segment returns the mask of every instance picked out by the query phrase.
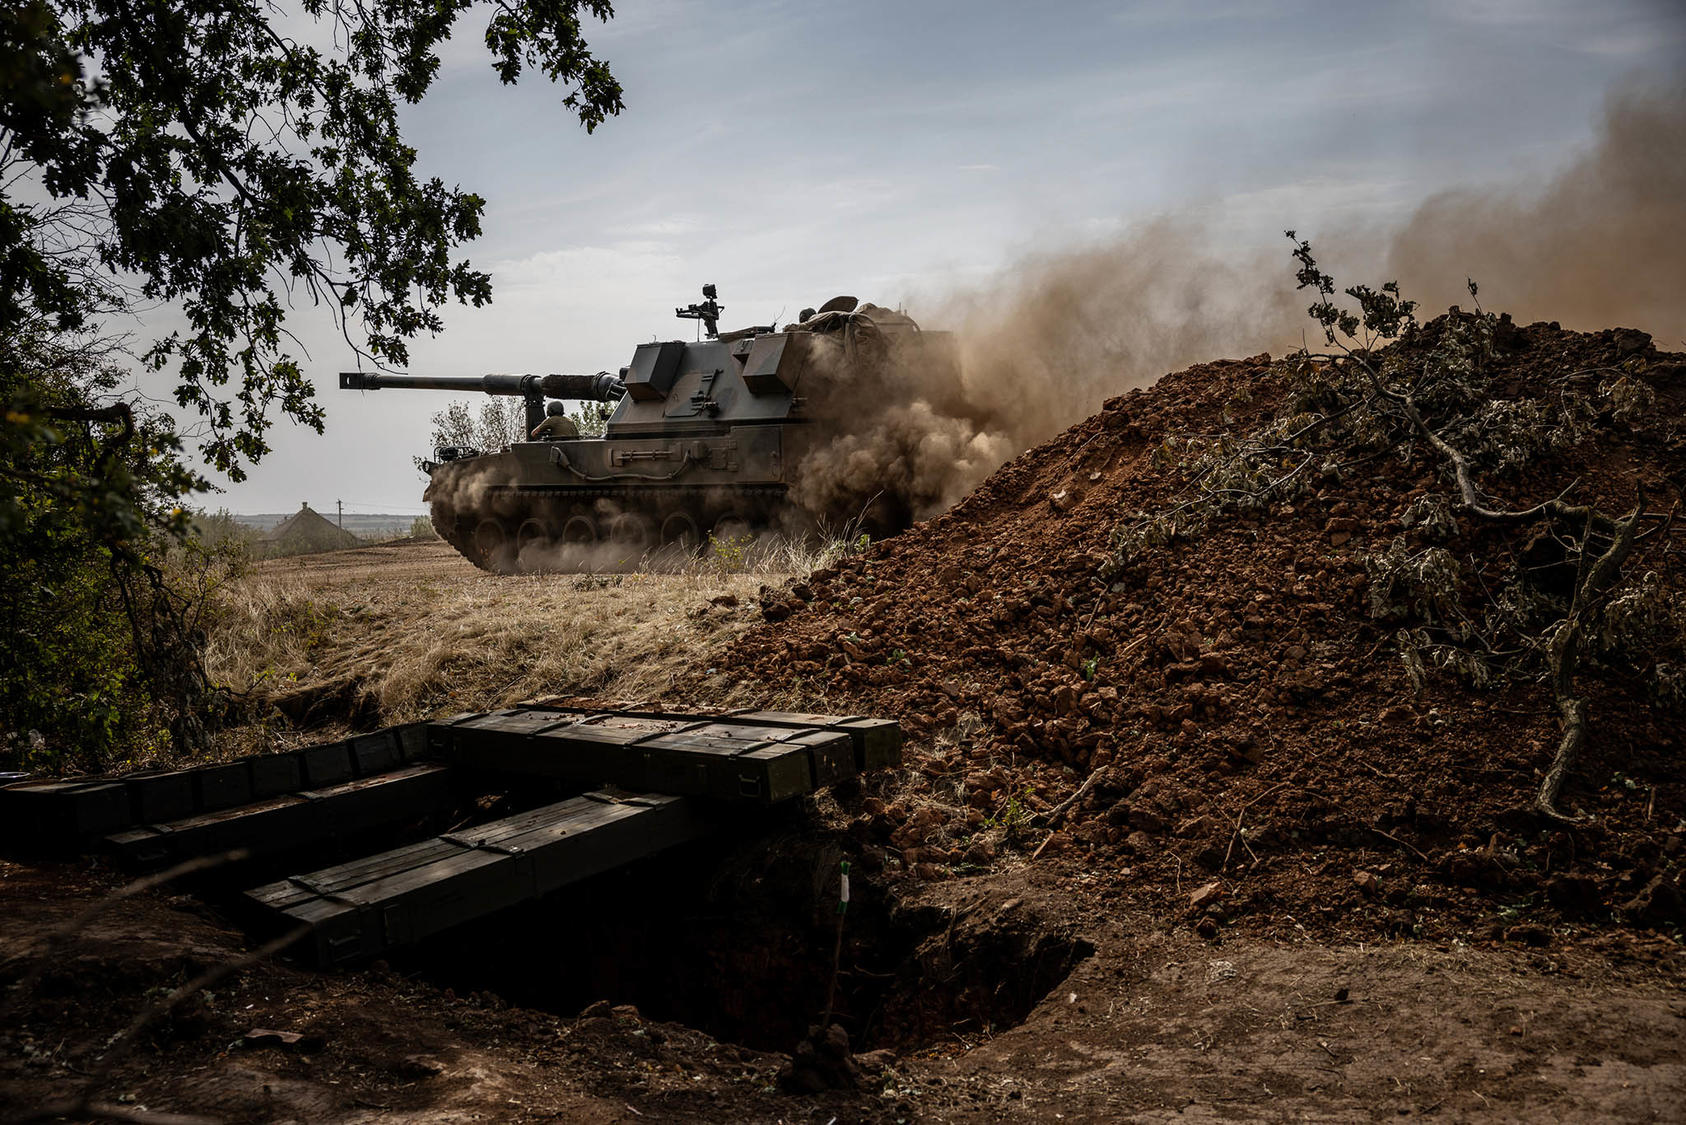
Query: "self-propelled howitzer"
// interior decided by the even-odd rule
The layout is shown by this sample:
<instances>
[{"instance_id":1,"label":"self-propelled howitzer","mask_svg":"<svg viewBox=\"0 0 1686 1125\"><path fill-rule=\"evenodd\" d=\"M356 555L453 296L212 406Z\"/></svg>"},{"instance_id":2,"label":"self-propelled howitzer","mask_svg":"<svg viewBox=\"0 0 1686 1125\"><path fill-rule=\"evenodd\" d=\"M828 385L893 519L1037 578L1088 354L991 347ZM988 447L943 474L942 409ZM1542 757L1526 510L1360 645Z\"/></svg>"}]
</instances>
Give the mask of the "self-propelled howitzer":
<instances>
[{"instance_id":1,"label":"self-propelled howitzer","mask_svg":"<svg viewBox=\"0 0 1686 1125\"><path fill-rule=\"evenodd\" d=\"M792 501L791 490L813 445L847 431L848 400L904 363L953 362L947 333L924 333L904 314L839 297L780 330L770 324L717 334L720 307L712 285L704 288L705 302L675 311L706 326L705 339L643 343L617 375L492 375L452 377L343 373L342 390L437 389L520 396L526 404L526 433L531 436L545 417L547 399L617 401L600 437L545 436L492 451L437 449L426 491L435 530L477 566L498 572L632 564L652 549L694 550L710 537L734 542L764 530L801 531L826 513L805 513ZM879 515L875 531L898 530L895 517Z\"/></svg>"}]
</instances>

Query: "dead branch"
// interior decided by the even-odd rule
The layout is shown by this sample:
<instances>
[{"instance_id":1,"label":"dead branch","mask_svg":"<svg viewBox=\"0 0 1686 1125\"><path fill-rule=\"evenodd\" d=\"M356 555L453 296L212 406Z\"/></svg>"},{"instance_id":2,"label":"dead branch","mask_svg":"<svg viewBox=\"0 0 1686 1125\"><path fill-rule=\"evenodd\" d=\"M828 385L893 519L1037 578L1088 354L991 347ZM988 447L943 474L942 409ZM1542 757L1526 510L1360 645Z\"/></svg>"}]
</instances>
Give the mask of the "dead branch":
<instances>
[{"instance_id":1,"label":"dead branch","mask_svg":"<svg viewBox=\"0 0 1686 1125\"><path fill-rule=\"evenodd\" d=\"M1474 483L1471 465L1463 453L1455 448L1427 423L1411 394L1388 387L1380 374L1363 356L1349 353L1359 369L1363 371L1377 395L1401 407L1415 431L1453 466L1462 505L1469 512L1481 518L1499 522L1518 523L1535 521L1544 518L1561 518L1577 522L1596 518L1597 514L1590 507L1570 505L1557 498L1520 510L1493 509L1486 505Z\"/></svg>"},{"instance_id":2,"label":"dead branch","mask_svg":"<svg viewBox=\"0 0 1686 1125\"><path fill-rule=\"evenodd\" d=\"M1239 840L1251 855L1251 851L1242 835L1242 825L1246 811L1274 793L1288 786L1289 782L1280 782L1246 801L1237 812L1230 840L1220 867L1220 874L1227 870L1227 866L1233 852L1234 844ZM1257 858L1255 854L1254 859L1256 864Z\"/></svg>"},{"instance_id":3,"label":"dead branch","mask_svg":"<svg viewBox=\"0 0 1686 1125\"><path fill-rule=\"evenodd\" d=\"M1552 498L1521 510L1493 508L1476 485L1470 460L1428 422L1410 390L1391 387L1369 355L1369 345L1374 338L1396 338L1402 327L1415 328L1414 302L1400 300L1396 281L1383 285L1379 291L1361 285L1344 291L1361 305L1362 318L1333 305L1334 279L1319 269L1307 243L1288 230L1298 264L1298 288L1314 288L1320 299L1309 311L1323 325L1327 339L1365 376L1376 398L1392 404L1409 423L1411 429L1453 468L1462 509L1482 520L1513 526L1543 521L1578 568L1568 609L1561 619L1539 636L1522 638L1531 647L1543 647L1562 733L1559 745L1534 801L1538 813L1559 821L1575 821L1556 807L1563 781L1587 739L1587 700L1576 694L1574 682L1586 634L1622 577L1622 569L1638 543L1654 536L1668 536L1676 512L1661 516L1645 512L1645 490L1640 486L1634 508L1623 518L1614 518L1593 504L1573 505L1564 499L1575 484ZM1615 369L1594 367L1558 377L1559 383L1597 373L1625 374ZM1340 335L1353 338L1360 323L1365 330L1364 347L1356 349L1339 342ZM1432 356L1424 363L1424 382L1432 382L1437 377ZM1659 521L1659 526L1638 534L1641 520ZM1340 357L1314 357L1302 347L1302 355L1340 363ZM1595 557L1594 539L1609 542ZM1467 286L1472 298L1478 290L1472 279Z\"/></svg>"},{"instance_id":4,"label":"dead branch","mask_svg":"<svg viewBox=\"0 0 1686 1125\"><path fill-rule=\"evenodd\" d=\"M1110 774L1110 768L1103 768L1092 771L1089 775L1072 795L1042 815L1043 825L1050 833L1029 857L1034 860L1038 857L1053 837L1061 820L1089 791L1104 774Z\"/></svg>"},{"instance_id":5,"label":"dead branch","mask_svg":"<svg viewBox=\"0 0 1686 1125\"><path fill-rule=\"evenodd\" d=\"M1575 587L1568 614L1550 638L1548 654L1552 686L1563 734L1551 765L1543 779L1535 801L1536 810L1553 819L1572 822L1581 818L1563 814L1556 805L1565 775L1577 757L1586 739L1586 701L1575 693L1574 683L1583 633L1604 596L1618 581L1622 567L1634 547L1637 527L1644 510L1645 498L1641 487L1634 510L1617 523L1609 547L1584 569Z\"/></svg>"},{"instance_id":6,"label":"dead branch","mask_svg":"<svg viewBox=\"0 0 1686 1125\"><path fill-rule=\"evenodd\" d=\"M1378 828L1372 827L1371 831L1383 838L1412 852L1427 864L1433 862L1428 855L1406 841L1384 831Z\"/></svg>"},{"instance_id":7,"label":"dead branch","mask_svg":"<svg viewBox=\"0 0 1686 1125\"><path fill-rule=\"evenodd\" d=\"M1072 807L1083 798L1103 774L1109 773L1109 769L1103 768L1091 772L1074 793L1042 815L1044 826L1053 829Z\"/></svg>"},{"instance_id":8,"label":"dead branch","mask_svg":"<svg viewBox=\"0 0 1686 1125\"><path fill-rule=\"evenodd\" d=\"M1621 520L1613 520L1590 505L1570 505L1560 496L1523 510L1494 509L1483 502L1467 458L1428 424L1410 394L1387 387L1376 370L1363 357L1353 356L1379 395L1401 407L1417 433L1453 466L1463 509L1484 520L1513 524L1556 518L1580 527L1581 564L1568 613L1550 637L1547 648L1552 687L1562 733L1556 753L1535 797L1535 809L1554 820L1573 822L1580 818L1561 813L1556 804L1566 775L1585 742L1587 722L1586 700L1575 693L1574 680L1585 630L1606 595L1620 579L1622 567L1636 545L1638 524L1646 517L1644 489L1640 487L1634 509ZM1595 531L1610 536L1610 545L1588 566L1586 560L1587 545ZM1664 527L1673 522L1673 511L1664 519Z\"/></svg>"}]
</instances>

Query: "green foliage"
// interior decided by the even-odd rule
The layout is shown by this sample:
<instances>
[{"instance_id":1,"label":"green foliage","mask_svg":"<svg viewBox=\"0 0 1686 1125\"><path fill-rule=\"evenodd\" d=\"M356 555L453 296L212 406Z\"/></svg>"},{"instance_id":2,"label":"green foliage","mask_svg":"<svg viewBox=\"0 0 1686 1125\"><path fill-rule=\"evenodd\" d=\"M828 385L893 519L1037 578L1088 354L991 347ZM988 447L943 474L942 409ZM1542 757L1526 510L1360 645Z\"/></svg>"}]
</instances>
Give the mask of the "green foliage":
<instances>
[{"instance_id":1,"label":"green foliage","mask_svg":"<svg viewBox=\"0 0 1686 1125\"><path fill-rule=\"evenodd\" d=\"M191 638L191 623L182 616L188 591L175 566L196 543L181 499L201 484L181 463L168 419L124 405L96 406L93 396L111 390L122 376L97 346L67 347L57 335L32 326L0 341L0 567L8 577L0 587L0 744L15 763L31 768L102 765L125 747L145 751L167 734L191 734L198 697L193 670L179 659Z\"/></svg>"},{"instance_id":2,"label":"green foliage","mask_svg":"<svg viewBox=\"0 0 1686 1125\"><path fill-rule=\"evenodd\" d=\"M527 440L524 402L519 398L498 396L479 403L477 412L465 401L454 402L432 417L430 453L444 447L464 448L487 452L500 450L515 442ZM574 423L582 437L599 437L605 432L606 422L617 404L604 402L583 402L565 415ZM426 458L418 457L414 459L419 470Z\"/></svg>"},{"instance_id":3,"label":"green foliage","mask_svg":"<svg viewBox=\"0 0 1686 1125\"><path fill-rule=\"evenodd\" d=\"M35 766L95 766L168 743L181 752L198 747L218 701L198 661L211 594L244 554L219 517L189 517L186 500L207 485L182 464L176 421L124 399L116 349L96 339L103 323L141 307L166 307L183 327L144 347L142 362L170 377L206 464L236 481L269 450L265 434L277 415L321 429L322 408L287 347L287 298L307 297L333 314L347 338L375 363L405 364L409 339L440 330L445 303L489 301L490 279L457 254L480 231L481 198L420 175L400 127L400 102L420 101L437 76L441 49L470 1L305 0L291 13L253 0L166 4L116 0L24 0L0 7L0 562L9 578L0 594L0 753ZM605 0L511 0L489 10L484 42L504 83L534 69L565 88L561 106L590 130L623 107L619 84L583 43L581 18L612 15Z\"/></svg>"},{"instance_id":4,"label":"green foliage","mask_svg":"<svg viewBox=\"0 0 1686 1125\"><path fill-rule=\"evenodd\" d=\"M576 409L568 411L567 417L574 422L582 437L598 437L604 434L607 421L617 405L616 403L587 401L579 403Z\"/></svg>"},{"instance_id":5,"label":"green foliage","mask_svg":"<svg viewBox=\"0 0 1686 1125\"><path fill-rule=\"evenodd\" d=\"M410 537L420 539L438 538L437 532L429 516L423 515L415 518L412 522L409 533Z\"/></svg>"},{"instance_id":6,"label":"green foliage","mask_svg":"<svg viewBox=\"0 0 1686 1125\"><path fill-rule=\"evenodd\" d=\"M97 765L107 760L116 747L136 736L145 741L145 730L135 730L130 720L149 708L140 671L129 652L129 631L121 611L121 598L106 554L76 537L75 529L45 521L30 527L24 540L48 549L43 553L5 559L9 579L0 590L0 614L6 622L0 661L0 725L12 763L24 769L49 769L76 761Z\"/></svg>"},{"instance_id":7,"label":"green foliage","mask_svg":"<svg viewBox=\"0 0 1686 1125\"><path fill-rule=\"evenodd\" d=\"M1010 792L1001 808L985 818L984 827L989 829L1001 828L1008 840L1015 840L1030 827L1033 814L1029 802L1035 791L1035 786L1026 786L1022 791Z\"/></svg>"},{"instance_id":8,"label":"green foliage","mask_svg":"<svg viewBox=\"0 0 1686 1125\"><path fill-rule=\"evenodd\" d=\"M430 440L430 453L444 447L466 448L484 452L500 450L515 442L526 440L525 409L522 400L512 397L493 396L480 401L475 411L466 400L456 400L432 417L433 429Z\"/></svg>"},{"instance_id":9,"label":"green foliage","mask_svg":"<svg viewBox=\"0 0 1686 1125\"><path fill-rule=\"evenodd\" d=\"M1335 283L1333 278L1321 270L1313 256L1309 242L1298 239L1295 232L1290 230L1285 235L1294 245L1293 256L1297 264L1296 277L1299 289L1312 289L1318 299L1307 311L1322 326L1328 343L1334 344L1341 338L1358 339L1362 329L1364 346L1369 347L1376 339L1392 339L1416 324L1415 316L1416 302L1401 299L1398 282L1389 281L1376 290L1362 284L1343 291L1359 305L1357 313L1334 304Z\"/></svg>"},{"instance_id":10,"label":"green foliage","mask_svg":"<svg viewBox=\"0 0 1686 1125\"><path fill-rule=\"evenodd\" d=\"M743 569L755 539L753 535L725 536L718 537L711 531L707 537L706 557L713 568L722 572L735 571Z\"/></svg>"},{"instance_id":11,"label":"green foliage","mask_svg":"<svg viewBox=\"0 0 1686 1125\"><path fill-rule=\"evenodd\" d=\"M449 300L480 306L491 298L490 277L453 253L479 233L483 199L416 173L417 152L403 140L399 104L421 101L439 72L439 52L471 1L302 0L302 16L331 34L336 47L325 52L295 38L284 14L258 2L160 4L117 0L27 0L0 20L0 57L12 63L0 92L0 130L9 138L0 207L0 261L11 264L0 292L0 332L34 315L73 330L103 311L81 283L106 270L135 280L134 298L177 306L187 326L153 343L144 357L155 369L174 371L176 402L204 416L202 456L234 479L266 452L271 409L320 430L323 417L310 384L286 349L284 294L305 296L339 316L347 334L377 362L404 365L411 337L441 330L440 309ZM582 40L581 16L611 17L605 0L513 0L493 7L484 37L496 71L506 84L533 68L565 88L562 105L590 131L622 108L621 88ZM50 202L34 203L12 195L18 166ZM129 299L106 286L99 295L115 305Z\"/></svg>"},{"instance_id":12,"label":"green foliage","mask_svg":"<svg viewBox=\"0 0 1686 1125\"><path fill-rule=\"evenodd\" d=\"M232 553L249 556L258 539L258 534L255 529L238 521L224 508L212 513L199 512L190 518L192 539L205 548L211 550L225 550Z\"/></svg>"}]
</instances>

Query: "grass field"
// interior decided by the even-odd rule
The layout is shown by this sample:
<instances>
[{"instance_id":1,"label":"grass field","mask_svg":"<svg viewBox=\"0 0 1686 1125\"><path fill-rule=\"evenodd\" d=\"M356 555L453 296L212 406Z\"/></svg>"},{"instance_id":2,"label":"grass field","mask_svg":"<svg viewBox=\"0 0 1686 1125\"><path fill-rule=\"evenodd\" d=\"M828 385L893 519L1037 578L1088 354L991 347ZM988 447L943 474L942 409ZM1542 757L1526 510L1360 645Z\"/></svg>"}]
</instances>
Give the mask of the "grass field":
<instances>
[{"instance_id":1,"label":"grass field","mask_svg":"<svg viewBox=\"0 0 1686 1125\"><path fill-rule=\"evenodd\" d=\"M411 541L263 562L227 588L210 639L207 664L213 679L247 700L255 725L233 733L236 743L249 744L253 735L280 736L289 728L330 726L353 719L390 723L468 710L489 709L544 695L585 694L632 698L659 696L674 678L706 670L710 655L758 619L751 603L762 585L780 582L795 560L789 556L741 571L703 561L681 573L495 576L476 569L442 541ZM276 708L291 722L274 722Z\"/></svg>"}]
</instances>

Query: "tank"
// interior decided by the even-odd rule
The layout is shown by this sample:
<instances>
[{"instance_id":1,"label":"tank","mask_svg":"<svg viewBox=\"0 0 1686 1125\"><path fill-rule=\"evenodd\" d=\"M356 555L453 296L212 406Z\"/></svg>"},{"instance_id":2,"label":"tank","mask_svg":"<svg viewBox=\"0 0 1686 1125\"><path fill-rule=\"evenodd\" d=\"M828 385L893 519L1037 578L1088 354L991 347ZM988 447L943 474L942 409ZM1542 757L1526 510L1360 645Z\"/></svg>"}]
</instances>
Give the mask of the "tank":
<instances>
[{"instance_id":1,"label":"tank","mask_svg":"<svg viewBox=\"0 0 1686 1125\"><path fill-rule=\"evenodd\" d=\"M551 400L615 401L602 437L540 437L493 451L442 447L423 466L430 479L424 494L436 531L476 566L495 572L627 568L658 552L684 555L714 541L736 543L771 531L799 537L851 517L877 536L903 529L908 516L892 506L857 514L806 511L793 491L813 448L848 432L851 396L864 393L907 363L954 363L949 334L923 331L905 314L842 296L802 313L795 323L718 331L722 307L714 285L706 285L703 302L674 310L677 317L699 322L698 339L640 343L618 374L433 376L351 372L339 375L342 390L439 390L518 396L525 400L527 434L538 430Z\"/></svg>"}]
</instances>

